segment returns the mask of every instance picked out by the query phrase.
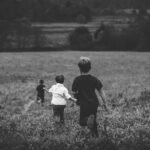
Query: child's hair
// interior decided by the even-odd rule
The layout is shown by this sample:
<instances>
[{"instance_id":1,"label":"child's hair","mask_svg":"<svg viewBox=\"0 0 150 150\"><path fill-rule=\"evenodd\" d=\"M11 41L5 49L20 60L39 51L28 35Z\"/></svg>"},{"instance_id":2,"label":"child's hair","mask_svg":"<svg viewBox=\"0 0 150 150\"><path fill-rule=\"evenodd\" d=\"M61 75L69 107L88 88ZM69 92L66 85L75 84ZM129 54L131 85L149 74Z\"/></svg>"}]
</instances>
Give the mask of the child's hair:
<instances>
[{"instance_id":1,"label":"child's hair","mask_svg":"<svg viewBox=\"0 0 150 150\"><path fill-rule=\"evenodd\" d=\"M64 83L64 76L62 75L58 75L55 77L55 81L58 83L62 83L60 84Z\"/></svg>"},{"instance_id":2,"label":"child's hair","mask_svg":"<svg viewBox=\"0 0 150 150\"><path fill-rule=\"evenodd\" d=\"M44 80L40 80L39 83L42 84L44 83Z\"/></svg>"},{"instance_id":3,"label":"child's hair","mask_svg":"<svg viewBox=\"0 0 150 150\"><path fill-rule=\"evenodd\" d=\"M80 72L87 73L90 71L91 67L91 63L90 58L86 57L80 57L80 62L79 60L78 66L80 70Z\"/></svg>"}]
</instances>

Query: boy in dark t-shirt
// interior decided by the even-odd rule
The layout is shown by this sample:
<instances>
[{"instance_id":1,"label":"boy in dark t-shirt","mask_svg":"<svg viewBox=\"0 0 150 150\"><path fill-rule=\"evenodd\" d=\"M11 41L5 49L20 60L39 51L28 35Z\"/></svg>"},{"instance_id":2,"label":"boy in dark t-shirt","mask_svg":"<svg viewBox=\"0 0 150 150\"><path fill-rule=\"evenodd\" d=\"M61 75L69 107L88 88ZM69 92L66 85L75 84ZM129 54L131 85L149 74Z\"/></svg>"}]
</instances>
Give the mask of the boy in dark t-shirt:
<instances>
[{"instance_id":1,"label":"boy in dark t-shirt","mask_svg":"<svg viewBox=\"0 0 150 150\"><path fill-rule=\"evenodd\" d=\"M105 101L105 95L103 90L102 89L103 86L99 79L87 73L90 71L91 67L91 62L89 58L85 57L81 57L79 62L78 65L81 75L80 75L74 79L74 81L72 85L72 89L74 96L77 100L77 103L80 107L80 118L79 122L81 126L88 126L92 133L92 135L98 137L97 122L96 123L97 110L100 102L96 94L96 90L98 91L103 101L105 109L107 110L107 107Z\"/></svg>"},{"instance_id":2,"label":"boy in dark t-shirt","mask_svg":"<svg viewBox=\"0 0 150 150\"><path fill-rule=\"evenodd\" d=\"M40 101L43 106L44 100L44 96L45 96L44 92L45 84L44 86L44 82L45 81L41 80L40 79L39 84L36 89L37 93L37 100L39 103Z\"/></svg>"}]
</instances>

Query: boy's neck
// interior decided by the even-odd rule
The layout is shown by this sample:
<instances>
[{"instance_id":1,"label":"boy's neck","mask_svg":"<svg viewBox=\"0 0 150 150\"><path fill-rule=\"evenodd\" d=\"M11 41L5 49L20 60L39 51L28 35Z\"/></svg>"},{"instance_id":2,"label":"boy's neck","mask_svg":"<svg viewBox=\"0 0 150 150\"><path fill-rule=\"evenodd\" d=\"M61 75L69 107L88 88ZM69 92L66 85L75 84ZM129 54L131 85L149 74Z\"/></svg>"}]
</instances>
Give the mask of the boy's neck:
<instances>
[{"instance_id":1,"label":"boy's neck","mask_svg":"<svg viewBox=\"0 0 150 150\"><path fill-rule=\"evenodd\" d=\"M56 81L56 84L60 84L63 85L63 83L57 83Z\"/></svg>"},{"instance_id":2,"label":"boy's neck","mask_svg":"<svg viewBox=\"0 0 150 150\"><path fill-rule=\"evenodd\" d=\"M87 73L81 72L81 75L88 75L90 73Z\"/></svg>"}]
</instances>

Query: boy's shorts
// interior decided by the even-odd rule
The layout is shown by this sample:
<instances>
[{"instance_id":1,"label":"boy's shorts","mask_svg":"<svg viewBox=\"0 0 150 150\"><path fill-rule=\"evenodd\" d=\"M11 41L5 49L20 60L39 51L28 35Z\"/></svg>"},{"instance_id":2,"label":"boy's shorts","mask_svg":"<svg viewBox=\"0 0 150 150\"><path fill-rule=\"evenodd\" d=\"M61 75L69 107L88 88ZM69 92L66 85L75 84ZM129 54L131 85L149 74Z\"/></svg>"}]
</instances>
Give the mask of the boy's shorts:
<instances>
[{"instance_id":1,"label":"boy's shorts","mask_svg":"<svg viewBox=\"0 0 150 150\"><path fill-rule=\"evenodd\" d=\"M54 116L59 116L63 115L65 107L67 106L65 105L53 105L53 110Z\"/></svg>"},{"instance_id":2,"label":"boy's shorts","mask_svg":"<svg viewBox=\"0 0 150 150\"><path fill-rule=\"evenodd\" d=\"M94 115L95 119L96 122L97 112L97 110L98 106L90 104L91 105L84 104L86 105L80 105L80 117L79 124L82 126L86 126L87 125L87 121L90 115Z\"/></svg>"}]
</instances>

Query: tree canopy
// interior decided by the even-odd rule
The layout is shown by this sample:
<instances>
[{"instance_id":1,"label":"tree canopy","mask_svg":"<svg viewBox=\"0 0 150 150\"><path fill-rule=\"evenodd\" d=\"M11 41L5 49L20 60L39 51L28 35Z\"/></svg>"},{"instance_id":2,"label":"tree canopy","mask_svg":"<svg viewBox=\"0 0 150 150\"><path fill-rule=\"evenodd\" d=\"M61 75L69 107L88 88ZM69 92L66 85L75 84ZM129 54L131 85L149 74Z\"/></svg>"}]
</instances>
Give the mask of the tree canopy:
<instances>
[{"instance_id":1,"label":"tree canopy","mask_svg":"<svg viewBox=\"0 0 150 150\"><path fill-rule=\"evenodd\" d=\"M31 20L42 21L55 21L60 20L61 22L64 18L64 21L73 21L77 16L82 14L83 15L88 19L89 19L95 9L102 9L106 8L110 9L111 8L116 9L135 8L140 9L138 8L146 9L150 8L150 1L148 0L74 0L25 0L1 0L0 3L0 20L11 20L19 18L26 17L30 18Z\"/></svg>"}]
</instances>

